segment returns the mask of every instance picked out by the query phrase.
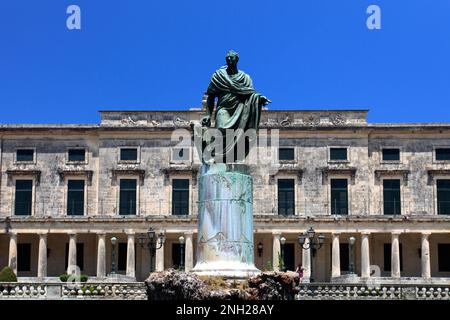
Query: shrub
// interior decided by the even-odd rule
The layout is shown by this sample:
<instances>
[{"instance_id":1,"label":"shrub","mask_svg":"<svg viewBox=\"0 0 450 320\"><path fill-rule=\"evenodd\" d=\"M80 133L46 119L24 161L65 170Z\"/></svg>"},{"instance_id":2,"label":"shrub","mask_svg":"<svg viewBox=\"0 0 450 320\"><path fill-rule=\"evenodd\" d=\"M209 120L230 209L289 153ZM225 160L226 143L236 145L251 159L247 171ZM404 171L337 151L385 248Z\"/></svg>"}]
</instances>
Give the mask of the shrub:
<instances>
[{"instance_id":1,"label":"shrub","mask_svg":"<svg viewBox=\"0 0 450 320\"><path fill-rule=\"evenodd\" d=\"M101 288L100 287L96 287L93 285L89 285L91 286L84 285L81 289L84 295L88 290L91 295L93 294L98 295L103 295L105 294L101 292Z\"/></svg>"},{"instance_id":2,"label":"shrub","mask_svg":"<svg viewBox=\"0 0 450 320\"><path fill-rule=\"evenodd\" d=\"M177 272L173 270L152 273L149 278L145 281L147 286L147 294L149 300L203 300L209 297L209 291L206 284L195 274L183 272Z\"/></svg>"},{"instance_id":3,"label":"shrub","mask_svg":"<svg viewBox=\"0 0 450 320\"><path fill-rule=\"evenodd\" d=\"M226 281L223 277L215 277L203 276L199 276L199 279L203 281L208 287L211 290L215 290L224 289L228 287L228 285Z\"/></svg>"},{"instance_id":4,"label":"shrub","mask_svg":"<svg viewBox=\"0 0 450 320\"><path fill-rule=\"evenodd\" d=\"M88 278L88 276L87 275L83 275L83 273L80 277L80 281L83 282L87 282Z\"/></svg>"},{"instance_id":5,"label":"shrub","mask_svg":"<svg viewBox=\"0 0 450 320\"><path fill-rule=\"evenodd\" d=\"M280 252L278 255L279 270L282 271L284 271L285 266L284 264L284 260Z\"/></svg>"},{"instance_id":6,"label":"shrub","mask_svg":"<svg viewBox=\"0 0 450 320\"><path fill-rule=\"evenodd\" d=\"M231 288L235 289L238 288L238 283L237 283L235 278L233 278L233 282L231 284Z\"/></svg>"},{"instance_id":7,"label":"shrub","mask_svg":"<svg viewBox=\"0 0 450 320\"><path fill-rule=\"evenodd\" d=\"M4 267L0 272L0 282L17 282L17 278L13 270L8 266L6 267Z\"/></svg>"},{"instance_id":8,"label":"shrub","mask_svg":"<svg viewBox=\"0 0 450 320\"><path fill-rule=\"evenodd\" d=\"M67 282L69 276L67 274L63 274L59 276L60 281L65 282Z\"/></svg>"},{"instance_id":9,"label":"shrub","mask_svg":"<svg viewBox=\"0 0 450 320\"><path fill-rule=\"evenodd\" d=\"M70 275L66 274L63 274L59 276L60 281L65 282L67 282L69 279ZM81 274L83 275L80 275L80 282L87 282L88 278L88 277L89 276Z\"/></svg>"}]
</instances>

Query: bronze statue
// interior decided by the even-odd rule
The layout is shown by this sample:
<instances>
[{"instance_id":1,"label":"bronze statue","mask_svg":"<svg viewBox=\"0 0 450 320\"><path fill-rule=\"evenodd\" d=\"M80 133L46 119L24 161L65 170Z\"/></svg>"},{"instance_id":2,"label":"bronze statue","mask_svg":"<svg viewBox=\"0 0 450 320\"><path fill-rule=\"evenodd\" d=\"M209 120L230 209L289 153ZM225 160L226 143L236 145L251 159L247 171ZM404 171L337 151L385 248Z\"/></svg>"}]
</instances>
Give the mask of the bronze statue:
<instances>
[{"instance_id":1,"label":"bronze statue","mask_svg":"<svg viewBox=\"0 0 450 320\"><path fill-rule=\"evenodd\" d=\"M215 115L214 128L218 129L222 132L224 137L222 150L216 150L213 152L216 159L223 159L223 163L231 160L226 160L226 156L236 148L237 141L244 135L241 133L251 129L257 130L260 120L262 106L271 102L268 98L256 92L253 86L250 76L237 68L237 64L239 60L239 54L231 49L226 56L226 60L227 66L219 69L212 75L211 80L206 93L208 95L206 111L207 115L201 119L201 123L203 127L211 127L211 119L215 105L215 100L217 97L217 109ZM230 139L230 142L225 139L227 129L231 129L238 133L235 139ZM213 148L214 144L207 140L205 148ZM236 161L236 153L231 161ZM248 150L245 151L247 156Z\"/></svg>"}]
</instances>

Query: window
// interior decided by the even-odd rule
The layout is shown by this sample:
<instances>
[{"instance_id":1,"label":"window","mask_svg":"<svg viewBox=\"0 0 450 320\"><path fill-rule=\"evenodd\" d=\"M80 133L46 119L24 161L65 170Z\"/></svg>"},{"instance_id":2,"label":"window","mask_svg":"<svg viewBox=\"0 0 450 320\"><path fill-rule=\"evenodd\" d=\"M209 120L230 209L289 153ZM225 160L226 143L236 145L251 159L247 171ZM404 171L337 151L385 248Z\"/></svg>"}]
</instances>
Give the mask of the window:
<instances>
[{"instance_id":1,"label":"window","mask_svg":"<svg viewBox=\"0 0 450 320\"><path fill-rule=\"evenodd\" d=\"M400 151L399 149L389 148L387 149L383 149L382 152L382 160L385 161L400 161Z\"/></svg>"},{"instance_id":2,"label":"window","mask_svg":"<svg viewBox=\"0 0 450 320\"><path fill-rule=\"evenodd\" d=\"M295 155L294 148L279 148L279 160L282 161L291 161L295 159Z\"/></svg>"},{"instance_id":3,"label":"window","mask_svg":"<svg viewBox=\"0 0 450 320\"><path fill-rule=\"evenodd\" d=\"M84 194L85 180L68 180L67 206L67 215L84 215Z\"/></svg>"},{"instance_id":4,"label":"window","mask_svg":"<svg viewBox=\"0 0 450 320\"><path fill-rule=\"evenodd\" d=\"M172 215L189 215L189 179L172 179Z\"/></svg>"},{"instance_id":5,"label":"window","mask_svg":"<svg viewBox=\"0 0 450 320\"><path fill-rule=\"evenodd\" d=\"M400 179L384 179L383 182L383 190L384 212L385 215L397 215L401 214L401 209L400 186Z\"/></svg>"},{"instance_id":6,"label":"window","mask_svg":"<svg viewBox=\"0 0 450 320\"><path fill-rule=\"evenodd\" d=\"M189 148L185 148L177 147L172 149L172 161L189 161L190 157L189 150Z\"/></svg>"},{"instance_id":7,"label":"window","mask_svg":"<svg viewBox=\"0 0 450 320\"><path fill-rule=\"evenodd\" d=\"M436 160L441 161L449 161L450 159L450 148L436 148L435 150L436 156Z\"/></svg>"},{"instance_id":8,"label":"window","mask_svg":"<svg viewBox=\"0 0 450 320\"><path fill-rule=\"evenodd\" d=\"M278 215L295 215L295 192L294 179L278 179Z\"/></svg>"},{"instance_id":9,"label":"window","mask_svg":"<svg viewBox=\"0 0 450 320\"><path fill-rule=\"evenodd\" d=\"M119 215L136 215L136 195L137 179L121 179L120 184Z\"/></svg>"},{"instance_id":10,"label":"window","mask_svg":"<svg viewBox=\"0 0 450 320\"><path fill-rule=\"evenodd\" d=\"M121 148L120 151L120 161L137 161L137 148Z\"/></svg>"},{"instance_id":11,"label":"window","mask_svg":"<svg viewBox=\"0 0 450 320\"><path fill-rule=\"evenodd\" d=\"M446 272L450 271L450 244L446 243L445 244L439 243L438 246L438 268L439 272Z\"/></svg>"},{"instance_id":12,"label":"window","mask_svg":"<svg viewBox=\"0 0 450 320\"><path fill-rule=\"evenodd\" d=\"M34 150L32 149L18 149L16 152L16 161L19 162L33 162L34 160Z\"/></svg>"},{"instance_id":13,"label":"window","mask_svg":"<svg viewBox=\"0 0 450 320\"><path fill-rule=\"evenodd\" d=\"M347 179L331 179L331 214L342 215L348 215L348 183Z\"/></svg>"},{"instance_id":14,"label":"window","mask_svg":"<svg viewBox=\"0 0 450 320\"><path fill-rule=\"evenodd\" d=\"M17 244L17 271L31 271L31 244L29 243L21 243Z\"/></svg>"},{"instance_id":15,"label":"window","mask_svg":"<svg viewBox=\"0 0 450 320\"><path fill-rule=\"evenodd\" d=\"M342 161L347 160L347 148L330 148L330 160L335 161Z\"/></svg>"},{"instance_id":16,"label":"window","mask_svg":"<svg viewBox=\"0 0 450 320\"><path fill-rule=\"evenodd\" d=\"M76 258L77 266L81 269L79 270L84 270L84 244L82 243L77 243L76 246ZM66 243L65 254L65 270L69 269L68 268L68 259L69 249L69 245L70 244Z\"/></svg>"},{"instance_id":17,"label":"window","mask_svg":"<svg viewBox=\"0 0 450 320\"><path fill-rule=\"evenodd\" d=\"M437 206L438 214L450 214L450 180L446 179L448 180L436 180L437 186Z\"/></svg>"},{"instance_id":18,"label":"window","mask_svg":"<svg viewBox=\"0 0 450 320\"><path fill-rule=\"evenodd\" d=\"M85 162L85 149L69 149L68 152L68 161L71 162Z\"/></svg>"},{"instance_id":19,"label":"window","mask_svg":"<svg viewBox=\"0 0 450 320\"><path fill-rule=\"evenodd\" d=\"M384 245L384 271L392 271L391 269L392 247L391 243L387 243L385 244ZM400 271L403 271L403 264L402 245L403 244L399 243L400 263Z\"/></svg>"},{"instance_id":20,"label":"window","mask_svg":"<svg viewBox=\"0 0 450 320\"><path fill-rule=\"evenodd\" d=\"M16 180L15 201L15 215L31 215L32 209L32 190L33 180Z\"/></svg>"}]
</instances>

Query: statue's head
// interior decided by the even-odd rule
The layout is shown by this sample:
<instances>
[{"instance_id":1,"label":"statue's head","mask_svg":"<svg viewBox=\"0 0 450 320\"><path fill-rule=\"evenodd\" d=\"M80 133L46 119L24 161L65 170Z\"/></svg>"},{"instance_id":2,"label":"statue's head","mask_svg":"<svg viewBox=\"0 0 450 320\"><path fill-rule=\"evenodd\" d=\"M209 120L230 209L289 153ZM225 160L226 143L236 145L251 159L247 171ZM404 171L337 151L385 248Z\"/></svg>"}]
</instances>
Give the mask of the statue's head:
<instances>
[{"instance_id":1,"label":"statue's head","mask_svg":"<svg viewBox=\"0 0 450 320\"><path fill-rule=\"evenodd\" d=\"M227 65L230 67L234 67L236 66L238 61L239 61L239 57L238 53L233 50L229 50L227 53L226 58Z\"/></svg>"}]
</instances>

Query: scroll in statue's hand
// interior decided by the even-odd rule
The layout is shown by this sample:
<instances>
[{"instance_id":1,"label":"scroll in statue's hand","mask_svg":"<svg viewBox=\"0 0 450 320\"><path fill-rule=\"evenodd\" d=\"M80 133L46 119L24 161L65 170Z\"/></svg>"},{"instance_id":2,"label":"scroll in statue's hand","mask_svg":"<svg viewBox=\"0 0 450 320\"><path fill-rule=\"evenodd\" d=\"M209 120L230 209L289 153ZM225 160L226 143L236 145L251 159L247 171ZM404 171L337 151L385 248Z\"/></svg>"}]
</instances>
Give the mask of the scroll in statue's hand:
<instances>
[{"instance_id":1,"label":"scroll in statue's hand","mask_svg":"<svg viewBox=\"0 0 450 320\"><path fill-rule=\"evenodd\" d=\"M271 100L264 96L261 96L260 99L261 102L263 106L264 106L272 102Z\"/></svg>"},{"instance_id":2,"label":"scroll in statue's hand","mask_svg":"<svg viewBox=\"0 0 450 320\"><path fill-rule=\"evenodd\" d=\"M201 121L201 125L203 126L210 127L211 123L211 119L209 115L202 117Z\"/></svg>"}]
</instances>

